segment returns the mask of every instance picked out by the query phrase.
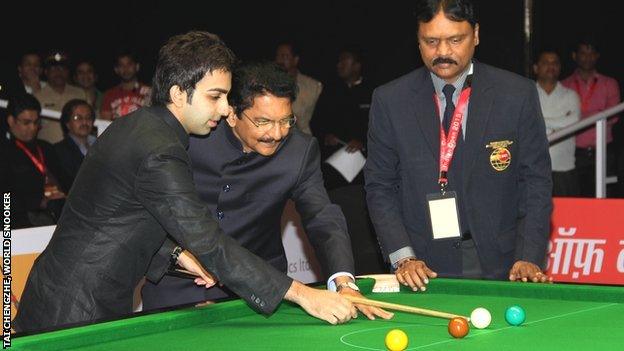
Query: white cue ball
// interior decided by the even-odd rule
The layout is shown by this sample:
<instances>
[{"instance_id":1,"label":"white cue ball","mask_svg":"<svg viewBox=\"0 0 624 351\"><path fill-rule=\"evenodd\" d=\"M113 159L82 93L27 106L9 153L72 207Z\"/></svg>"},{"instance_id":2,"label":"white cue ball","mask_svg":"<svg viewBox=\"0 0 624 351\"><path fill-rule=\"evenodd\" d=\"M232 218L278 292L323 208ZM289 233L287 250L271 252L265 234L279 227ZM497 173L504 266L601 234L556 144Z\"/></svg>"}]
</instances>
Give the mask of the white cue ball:
<instances>
[{"instance_id":1,"label":"white cue ball","mask_svg":"<svg viewBox=\"0 0 624 351\"><path fill-rule=\"evenodd\" d=\"M472 311L470 316L471 322L476 329L482 329L486 328L490 325L491 321L491 314L486 308L480 307Z\"/></svg>"}]
</instances>

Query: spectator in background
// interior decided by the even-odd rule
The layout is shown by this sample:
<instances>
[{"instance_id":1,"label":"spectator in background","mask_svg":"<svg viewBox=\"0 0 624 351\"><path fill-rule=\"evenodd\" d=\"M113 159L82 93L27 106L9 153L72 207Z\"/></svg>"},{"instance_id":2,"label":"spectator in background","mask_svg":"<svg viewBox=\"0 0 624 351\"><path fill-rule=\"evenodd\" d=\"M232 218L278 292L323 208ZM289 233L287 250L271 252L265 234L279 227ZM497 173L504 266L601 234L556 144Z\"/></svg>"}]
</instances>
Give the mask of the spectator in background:
<instances>
[{"instance_id":1,"label":"spectator in background","mask_svg":"<svg viewBox=\"0 0 624 351\"><path fill-rule=\"evenodd\" d=\"M578 96L574 91L563 86L558 80L561 71L560 56L553 50L543 50L538 56L533 68L536 79L538 93L543 116L545 120L547 135L575 123L580 119L580 104ZM580 192L578 176L575 169L575 139L573 135L564 139L556 141L549 149L551 159L553 183L553 196L579 196Z\"/></svg>"},{"instance_id":2,"label":"spectator in background","mask_svg":"<svg viewBox=\"0 0 624 351\"><path fill-rule=\"evenodd\" d=\"M15 70L13 65L0 56L0 99L7 101L11 100L13 96L26 94L25 88L19 76L18 71ZM0 145L4 142L8 134L7 113L6 108L0 108Z\"/></svg>"},{"instance_id":3,"label":"spectator in background","mask_svg":"<svg viewBox=\"0 0 624 351\"><path fill-rule=\"evenodd\" d=\"M46 57L44 63L47 80L47 85L43 87L40 91L33 93L43 108L60 112L63 106L69 101L73 99L86 99L86 93L80 88L69 84L69 58L65 53L59 52L55 52ZM41 119L41 129L39 134L39 138L50 143L55 143L63 139L63 135L60 124L58 120Z\"/></svg>"},{"instance_id":4,"label":"spectator in background","mask_svg":"<svg viewBox=\"0 0 624 351\"><path fill-rule=\"evenodd\" d=\"M361 151L365 153L366 137L368 129L368 115L370 107L373 87L369 80L363 76L363 62L360 52L355 48L344 49L339 53L336 68L338 81L330 85L322 94L319 100L319 107L313 122L314 133L321 142L322 157L323 161L345 145L348 152L354 152ZM354 254L356 274L380 273L387 271L384 264L374 230L368 215L364 190L364 179L362 171L350 183L329 164L323 162L321 165L326 186L331 201L341 207L346 218Z\"/></svg>"},{"instance_id":5,"label":"spectator in background","mask_svg":"<svg viewBox=\"0 0 624 351\"><path fill-rule=\"evenodd\" d=\"M40 80L42 72L41 61L41 57L37 54L33 52L28 52L23 55L17 68L19 76L27 93L32 94L40 91L46 84Z\"/></svg>"},{"instance_id":6,"label":"spectator in background","mask_svg":"<svg viewBox=\"0 0 624 351\"><path fill-rule=\"evenodd\" d=\"M120 84L106 91L104 95L100 111L100 118L104 119L111 120L121 117L137 110L141 107L149 104L149 98L151 91L149 86L138 81L138 74L140 65L132 53L126 52L117 55L114 70L121 80Z\"/></svg>"},{"instance_id":7,"label":"spectator in background","mask_svg":"<svg viewBox=\"0 0 624 351\"><path fill-rule=\"evenodd\" d=\"M74 77L75 83L84 90L87 96L87 102L92 106L95 111L99 111L102 102L103 94L96 86L97 80L97 76L94 65L90 61L82 60L84 61L79 61L75 68Z\"/></svg>"},{"instance_id":8,"label":"spectator in background","mask_svg":"<svg viewBox=\"0 0 624 351\"><path fill-rule=\"evenodd\" d=\"M311 121L317 101L323 89L322 83L308 76L303 74L298 70L298 66L300 57L297 49L294 44L285 42L278 44L275 55L275 62L285 68L290 75L295 78L298 89L298 95L292 106L294 114L297 116L297 127L305 133L311 135L310 121Z\"/></svg>"},{"instance_id":9,"label":"spectator in background","mask_svg":"<svg viewBox=\"0 0 624 351\"><path fill-rule=\"evenodd\" d=\"M585 38L578 42L572 57L578 66L572 75L562 81L564 86L575 91L579 95L581 106L581 119L589 117L616 105L620 102L620 92L618 82L613 78L604 75L597 72L596 65L600 56L599 51L594 41L589 38ZM596 128L592 127L576 135L576 168L579 176L581 195L585 197L595 197L595 168ZM607 123L607 167L609 172L615 164L615 151L612 144L613 139L612 128L617 121L617 117L611 117Z\"/></svg>"},{"instance_id":10,"label":"spectator in background","mask_svg":"<svg viewBox=\"0 0 624 351\"><path fill-rule=\"evenodd\" d=\"M336 69L339 81L332 85L322 96L319 105L318 121L314 121L315 133L322 142L327 157L345 144L347 145L347 151L353 152L364 149L368 127L368 117L373 87L367 79L362 76L363 64L360 53L355 49L344 49L339 53ZM361 174L359 178L363 181Z\"/></svg>"},{"instance_id":11,"label":"spectator in background","mask_svg":"<svg viewBox=\"0 0 624 351\"><path fill-rule=\"evenodd\" d=\"M53 225L60 214L63 205L68 182L52 147L49 143L37 139L37 134L39 130L41 106L37 99L28 94L20 94L8 102L8 117L9 133L8 138L3 138L1 154L3 159L3 164L0 168L0 191L12 193L12 224L14 228L48 225Z\"/></svg>"},{"instance_id":12,"label":"spectator in background","mask_svg":"<svg viewBox=\"0 0 624 351\"><path fill-rule=\"evenodd\" d=\"M60 119L65 138L54 145L55 150L61 165L71 184L75 178L86 154L91 145L95 142L96 138L92 135L95 116L93 107L85 100L76 99L70 101L63 107Z\"/></svg>"}]
</instances>

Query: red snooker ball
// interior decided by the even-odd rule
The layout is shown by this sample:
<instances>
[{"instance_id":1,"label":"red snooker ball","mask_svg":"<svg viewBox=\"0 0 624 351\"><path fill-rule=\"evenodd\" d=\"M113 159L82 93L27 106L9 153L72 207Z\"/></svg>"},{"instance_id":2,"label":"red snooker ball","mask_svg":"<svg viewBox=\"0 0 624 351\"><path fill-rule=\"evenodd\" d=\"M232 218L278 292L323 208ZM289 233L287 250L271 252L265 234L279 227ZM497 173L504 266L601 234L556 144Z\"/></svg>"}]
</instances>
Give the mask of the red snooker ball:
<instances>
[{"instance_id":1,"label":"red snooker ball","mask_svg":"<svg viewBox=\"0 0 624 351\"><path fill-rule=\"evenodd\" d=\"M450 320L448 324L448 331L453 337L458 338L462 338L468 334L469 330L469 325L467 320L463 318L459 317L455 317Z\"/></svg>"}]
</instances>

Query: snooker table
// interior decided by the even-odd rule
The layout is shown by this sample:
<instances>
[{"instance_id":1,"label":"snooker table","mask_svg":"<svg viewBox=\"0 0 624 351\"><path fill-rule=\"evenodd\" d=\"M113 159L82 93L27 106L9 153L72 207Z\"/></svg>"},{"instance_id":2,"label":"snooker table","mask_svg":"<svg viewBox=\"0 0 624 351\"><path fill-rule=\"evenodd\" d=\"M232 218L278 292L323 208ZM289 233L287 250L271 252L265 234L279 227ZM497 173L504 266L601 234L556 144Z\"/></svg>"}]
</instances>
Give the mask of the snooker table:
<instances>
[{"instance_id":1,"label":"snooker table","mask_svg":"<svg viewBox=\"0 0 624 351\"><path fill-rule=\"evenodd\" d=\"M301 308L283 302L274 315L267 318L254 312L241 300L232 300L202 307L195 307L151 314L39 334L13 337L13 348L17 350L181 350L185 351L206 350L385 350L384 338L389 329L400 328L409 335L409 350L624 350L624 287L587 285L547 284L447 279L439 278L431 281L426 292L413 292L403 288L399 293L371 293L374 281L370 279L357 280L363 292L369 298L449 312L469 316L473 309L480 306L487 308L492 314L492 323L488 328L480 330L473 327L465 338L455 339L447 333L447 320L395 311L393 320L369 320L361 315L347 324L333 326L309 316ZM522 326L512 327L504 319L505 307L516 304L523 306L528 317Z\"/></svg>"}]
</instances>

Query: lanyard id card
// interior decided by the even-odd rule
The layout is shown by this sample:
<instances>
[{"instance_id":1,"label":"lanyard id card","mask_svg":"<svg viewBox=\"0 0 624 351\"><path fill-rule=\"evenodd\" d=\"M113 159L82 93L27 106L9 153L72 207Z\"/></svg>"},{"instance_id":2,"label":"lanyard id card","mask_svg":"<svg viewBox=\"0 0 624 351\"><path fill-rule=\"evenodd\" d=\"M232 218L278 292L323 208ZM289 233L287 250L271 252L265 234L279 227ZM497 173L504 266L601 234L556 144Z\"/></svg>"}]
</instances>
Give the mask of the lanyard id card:
<instances>
[{"instance_id":1,"label":"lanyard id card","mask_svg":"<svg viewBox=\"0 0 624 351\"><path fill-rule=\"evenodd\" d=\"M459 217L459 213L456 193L453 191L448 191L443 194L437 193L427 195L427 200L432 228L433 240L440 239L457 238L461 236Z\"/></svg>"}]
</instances>

